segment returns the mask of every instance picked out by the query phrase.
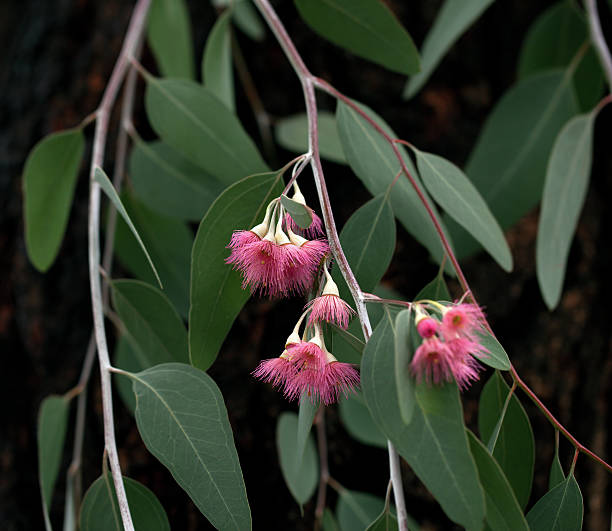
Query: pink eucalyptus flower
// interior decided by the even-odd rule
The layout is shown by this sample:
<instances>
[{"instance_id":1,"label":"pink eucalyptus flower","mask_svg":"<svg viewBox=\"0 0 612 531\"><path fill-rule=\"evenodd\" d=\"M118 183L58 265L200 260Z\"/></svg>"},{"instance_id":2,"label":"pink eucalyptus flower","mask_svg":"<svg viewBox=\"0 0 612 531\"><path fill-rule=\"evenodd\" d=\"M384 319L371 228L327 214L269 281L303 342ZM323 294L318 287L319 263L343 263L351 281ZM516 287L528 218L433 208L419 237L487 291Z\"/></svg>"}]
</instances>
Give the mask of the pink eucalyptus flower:
<instances>
[{"instance_id":1,"label":"pink eucalyptus flower","mask_svg":"<svg viewBox=\"0 0 612 531\"><path fill-rule=\"evenodd\" d=\"M341 394L346 397L350 394L355 392L360 382L359 373L352 365L335 360L327 363L324 368L321 375L321 381L318 388L318 393L322 402L327 405L336 402Z\"/></svg>"},{"instance_id":2,"label":"pink eucalyptus flower","mask_svg":"<svg viewBox=\"0 0 612 531\"><path fill-rule=\"evenodd\" d=\"M303 236L309 239L313 239L324 235L324 227L321 219L309 206L304 206L310 211L312 218L311 225L307 229L303 229L297 225L297 224L288 213L285 216L285 225L296 234Z\"/></svg>"},{"instance_id":3,"label":"pink eucalyptus flower","mask_svg":"<svg viewBox=\"0 0 612 531\"><path fill-rule=\"evenodd\" d=\"M254 377L267 383L271 383L275 387L286 387L288 381L292 381L297 373L297 369L285 352L280 357L276 358L263 360L252 373Z\"/></svg>"},{"instance_id":4,"label":"pink eucalyptus flower","mask_svg":"<svg viewBox=\"0 0 612 531\"><path fill-rule=\"evenodd\" d=\"M451 369L454 377L460 389L463 390L467 389L471 383L479 378L479 372L482 368L474 358L475 352L482 353L483 347L478 343L466 338L456 338L447 343L453 354L451 365Z\"/></svg>"},{"instance_id":5,"label":"pink eucalyptus flower","mask_svg":"<svg viewBox=\"0 0 612 531\"><path fill-rule=\"evenodd\" d=\"M236 261L234 267L243 273L243 289L250 284L252 291L259 291L270 296L281 296L287 294L287 287L284 276L287 250L266 238L257 242L251 243L240 250L240 261Z\"/></svg>"},{"instance_id":6,"label":"pink eucalyptus flower","mask_svg":"<svg viewBox=\"0 0 612 531\"><path fill-rule=\"evenodd\" d=\"M452 371L453 353L446 343L435 337L425 339L416 350L410 365L411 372L416 378L419 383L424 380L429 384L433 383L437 385L446 381L451 381L453 375Z\"/></svg>"},{"instance_id":7,"label":"pink eucalyptus flower","mask_svg":"<svg viewBox=\"0 0 612 531\"><path fill-rule=\"evenodd\" d=\"M441 325L441 330L442 334L447 341L457 337L466 337L472 339L477 339L477 333L480 329L483 318L482 310L477 305L466 303L462 303L448 308L444 312Z\"/></svg>"},{"instance_id":8,"label":"pink eucalyptus flower","mask_svg":"<svg viewBox=\"0 0 612 531\"><path fill-rule=\"evenodd\" d=\"M347 329L350 317L356 312L341 298L337 295L331 294L325 294L312 300L306 305L306 309L310 307L311 311L307 325L312 325L316 322L323 321L333 323L343 329Z\"/></svg>"},{"instance_id":9,"label":"pink eucalyptus flower","mask_svg":"<svg viewBox=\"0 0 612 531\"><path fill-rule=\"evenodd\" d=\"M417 330L419 334L422 338L430 338L434 336L438 330L439 325L438 321L430 317L426 317L419 321L417 325Z\"/></svg>"}]
</instances>

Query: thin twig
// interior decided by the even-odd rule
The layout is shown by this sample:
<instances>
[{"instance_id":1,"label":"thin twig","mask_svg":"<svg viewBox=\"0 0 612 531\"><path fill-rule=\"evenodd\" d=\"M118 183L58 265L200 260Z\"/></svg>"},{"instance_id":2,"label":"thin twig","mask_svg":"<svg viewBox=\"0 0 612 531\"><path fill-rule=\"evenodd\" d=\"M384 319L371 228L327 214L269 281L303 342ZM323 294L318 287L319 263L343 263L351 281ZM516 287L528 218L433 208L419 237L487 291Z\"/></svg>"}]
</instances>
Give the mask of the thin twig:
<instances>
[{"instance_id":1,"label":"thin twig","mask_svg":"<svg viewBox=\"0 0 612 531\"><path fill-rule=\"evenodd\" d=\"M93 150L90 171L90 195L88 233L89 245L89 272L94 326L101 377L101 387L104 427L105 449L108 454L111 471L123 524L126 531L133 531L134 527L131 516L124 487L115 439L111 383L109 370L110 362L106 337L100 275L99 271L100 261L100 186L94 179L95 169L103 166L110 113L114 104L119 89L129 66L128 59L135 51L145 26L147 13L152 0L138 0L133 12L123 46L101 100L97 113L96 127L93 142Z\"/></svg>"},{"instance_id":2,"label":"thin twig","mask_svg":"<svg viewBox=\"0 0 612 531\"><path fill-rule=\"evenodd\" d=\"M609 91L612 91L612 58L608 47L603 35L596 3L596 0L585 0L585 5L588 17L591 36L592 41L598 54L607 79Z\"/></svg>"}]
</instances>

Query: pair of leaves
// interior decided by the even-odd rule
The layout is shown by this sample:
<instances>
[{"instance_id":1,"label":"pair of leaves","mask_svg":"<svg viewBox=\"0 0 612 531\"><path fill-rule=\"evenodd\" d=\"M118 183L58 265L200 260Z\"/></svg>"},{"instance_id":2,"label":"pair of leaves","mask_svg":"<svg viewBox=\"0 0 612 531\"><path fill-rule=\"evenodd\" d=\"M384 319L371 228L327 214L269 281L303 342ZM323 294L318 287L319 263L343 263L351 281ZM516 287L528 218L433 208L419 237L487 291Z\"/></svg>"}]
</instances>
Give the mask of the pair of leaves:
<instances>
[{"instance_id":1,"label":"pair of leaves","mask_svg":"<svg viewBox=\"0 0 612 531\"><path fill-rule=\"evenodd\" d=\"M546 529L557 531L578 531L582 529L583 513L583 501L581 491L572 472L567 477L542 497L531 509L527 515L527 521L531 530Z\"/></svg>"},{"instance_id":2,"label":"pair of leaves","mask_svg":"<svg viewBox=\"0 0 612 531\"><path fill-rule=\"evenodd\" d=\"M416 73L419 69L418 53L410 36L388 8L382 3L375 0L295 0L296 7L304 20L319 34L335 44L343 47L359 56L381 65L393 71L406 74Z\"/></svg>"}]
</instances>

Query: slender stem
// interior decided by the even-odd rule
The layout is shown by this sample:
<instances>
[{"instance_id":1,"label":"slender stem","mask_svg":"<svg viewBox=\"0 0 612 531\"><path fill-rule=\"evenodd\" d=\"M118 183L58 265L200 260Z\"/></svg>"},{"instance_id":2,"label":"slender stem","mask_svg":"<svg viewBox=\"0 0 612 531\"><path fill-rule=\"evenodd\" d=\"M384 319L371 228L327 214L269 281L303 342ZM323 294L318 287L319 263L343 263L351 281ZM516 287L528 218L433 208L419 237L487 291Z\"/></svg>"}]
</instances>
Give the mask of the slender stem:
<instances>
[{"instance_id":1,"label":"slender stem","mask_svg":"<svg viewBox=\"0 0 612 531\"><path fill-rule=\"evenodd\" d=\"M609 89L612 91L612 58L603 34L597 8L596 0L585 0L585 5L587 13L592 41L598 54L607 79Z\"/></svg>"},{"instance_id":2,"label":"slender stem","mask_svg":"<svg viewBox=\"0 0 612 531\"><path fill-rule=\"evenodd\" d=\"M105 449L108 455L119 507L125 531L133 531L134 527L131 516L124 487L115 439L111 383L109 370L110 362L106 338L100 275L99 271L100 261L100 186L94 180L95 169L103 166L110 113L114 104L117 94L128 68L128 59L135 51L145 26L147 14L151 0L138 0L133 12L123 45L98 109L90 172L90 196L88 234L89 244L89 270L94 327L101 375L101 387L104 427Z\"/></svg>"},{"instance_id":3,"label":"slender stem","mask_svg":"<svg viewBox=\"0 0 612 531\"><path fill-rule=\"evenodd\" d=\"M315 529L320 529L324 511L326 504L326 494L329 477L328 452L325 425L325 407L321 405L317 414L316 427L317 425L317 437L319 454L320 468L320 474L317 501L315 511Z\"/></svg>"},{"instance_id":4,"label":"slender stem","mask_svg":"<svg viewBox=\"0 0 612 531\"><path fill-rule=\"evenodd\" d=\"M386 441L388 446L390 477L393 485L393 492L397 513L398 525L400 530L404 531L408 531L407 518L407 513L404 496L401 473L400 463L398 454L390 440Z\"/></svg>"},{"instance_id":5,"label":"slender stem","mask_svg":"<svg viewBox=\"0 0 612 531\"><path fill-rule=\"evenodd\" d=\"M505 400L500 416L492 434L487 444L487 447L490 453L492 454L495 448L507 410L511 399L518 384L514 380L512 386Z\"/></svg>"}]
</instances>

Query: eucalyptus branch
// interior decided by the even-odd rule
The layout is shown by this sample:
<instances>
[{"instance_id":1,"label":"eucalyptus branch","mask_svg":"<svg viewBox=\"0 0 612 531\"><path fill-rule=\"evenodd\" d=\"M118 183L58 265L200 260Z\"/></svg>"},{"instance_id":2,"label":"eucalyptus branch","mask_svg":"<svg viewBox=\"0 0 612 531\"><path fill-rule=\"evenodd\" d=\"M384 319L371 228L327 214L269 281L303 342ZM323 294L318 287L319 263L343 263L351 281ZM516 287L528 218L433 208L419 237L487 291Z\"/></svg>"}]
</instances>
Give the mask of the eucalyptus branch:
<instances>
[{"instance_id":1,"label":"eucalyptus branch","mask_svg":"<svg viewBox=\"0 0 612 531\"><path fill-rule=\"evenodd\" d=\"M612 56L603 35L596 3L596 0L585 0L585 7L587 12L592 42L598 54L607 79L609 91L612 91Z\"/></svg>"},{"instance_id":2,"label":"eucalyptus branch","mask_svg":"<svg viewBox=\"0 0 612 531\"><path fill-rule=\"evenodd\" d=\"M124 487L115 439L112 403L112 393L109 369L110 363L105 330L101 285L99 269L100 263L100 186L94 179L95 169L103 166L110 114L120 87L129 66L128 59L136 50L145 26L147 13L152 0L138 0L133 12L123 46L101 100L97 113L90 173L90 193L88 235L89 245L89 270L94 327L101 375L101 388L104 426L105 449L108 454L111 471L123 524L126 531L133 531L134 527L131 516Z\"/></svg>"}]
</instances>

